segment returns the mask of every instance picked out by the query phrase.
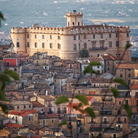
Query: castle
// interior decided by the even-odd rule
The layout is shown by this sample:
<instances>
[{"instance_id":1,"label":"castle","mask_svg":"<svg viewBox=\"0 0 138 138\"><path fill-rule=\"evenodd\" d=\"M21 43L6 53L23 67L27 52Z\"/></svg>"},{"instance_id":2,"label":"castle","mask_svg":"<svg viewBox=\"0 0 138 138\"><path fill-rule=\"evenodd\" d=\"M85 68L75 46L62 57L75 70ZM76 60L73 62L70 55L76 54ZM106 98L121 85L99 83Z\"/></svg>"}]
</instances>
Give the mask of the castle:
<instances>
[{"instance_id":1,"label":"castle","mask_svg":"<svg viewBox=\"0 0 138 138\"><path fill-rule=\"evenodd\" d=\"M11 36L14 46L15 53L16 52L20 54L21 53L27 53L28 55L32 55L37 52L48 52L49 55L55 55L61 57L59 58L68 59L74 59L78 57L79 50L83 49L84 48L89 50L90 52L90 57L95 58L99 57L102 54L109 53L115 56L117 56L121 57L125 49L125 45L130 42L130 30L129 26L109 26L105 24L99 25L83 25L83 13L81 12L76 12L76 10L73 10L73 12L66 13L67 21L67 27L62 28L46 27L39 27L39 24L35 24L31 27L21 27L11 28ZM128 50L127 53L125 57L124 56L124 60L128 61L128 57L130 57L129 52Z\"/></svg>"}]
</instances>

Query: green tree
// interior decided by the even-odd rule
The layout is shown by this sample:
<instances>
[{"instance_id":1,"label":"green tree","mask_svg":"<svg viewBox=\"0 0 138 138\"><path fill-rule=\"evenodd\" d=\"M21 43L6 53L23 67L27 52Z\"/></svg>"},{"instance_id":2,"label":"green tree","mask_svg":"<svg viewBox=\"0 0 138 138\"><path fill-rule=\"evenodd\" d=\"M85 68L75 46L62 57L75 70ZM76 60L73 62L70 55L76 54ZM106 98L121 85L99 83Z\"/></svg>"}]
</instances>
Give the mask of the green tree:
<instances>
[{"instance_id":1,"label":"green tree","mask_svg":"<svg viewBox=\"0 0 138 138\"><path fill-rule=\"evenodd\" d=\"M79 51L79 57L82 58L88 58L89 56L89 51L87 49L83 49Z\"/></svg>"}]
</instances>

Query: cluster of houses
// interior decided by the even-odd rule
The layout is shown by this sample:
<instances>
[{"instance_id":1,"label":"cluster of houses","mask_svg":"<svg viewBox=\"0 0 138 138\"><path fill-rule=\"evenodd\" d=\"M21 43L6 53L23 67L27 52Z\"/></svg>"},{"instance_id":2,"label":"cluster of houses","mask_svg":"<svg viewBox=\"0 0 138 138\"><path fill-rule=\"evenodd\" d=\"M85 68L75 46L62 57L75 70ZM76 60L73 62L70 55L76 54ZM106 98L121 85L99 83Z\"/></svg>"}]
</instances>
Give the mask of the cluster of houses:
<instances>
[{"instance_id":1,"label":"cluster of houses","mask_svg":"<svg viewBox=\"0 0 138 138\"><path fill-rule=\"evenodd\" d=\"M118 57L108 54L102 55L92 61L97 61L101 63L101 65L92 67L94 68L92 69L99 73L99 75L92 75L88 74L84 75L83 72L92 60L88 58L86 59L80 58L77 60L73 60L61 59L56 56L50 56L46 53L36 53L32 56L28 56L27 54L19 54L8 52L3 50L0 54L0 73L7 69L13 70L18 73L21 81L13 81L13 83L7 85L5 91L6 95L9 100L4 102L9 108L8 114L4 114L2 110L0 110L0 124L2 128L0 131L0 137L13 137L20 136L28 138L48 138L52 137L54 138L59 137L63 138L68 137L77 137L81 138L87 137L91 138L96 136L110 138L116 138L125 136L129 138L134 138L138 137L137 127L138 128L138 62L124 62ZM91 107L96 114L96 118L92 118L85 113L83 115L80 111L76 111L73 107L78 106L80 102L76 99L72 99L72 95L76 95L78 94L85 95L88 100L89 105L86 105L81 108ZM72 104L64 103L57 105L55 103L57 97L65 95L72 101ZM122 107L123 104L128 104L132 110L132 116L129 121L126 111ZM128 86L124 86L112 81L114 78L122 78L127 82ZM114 87L120 91L119 95L116 99L110 89ZM68 125L58 125L64 121L68 121ZM71 118L71 124L69 123Z\"/></svg>"}]
</instances>

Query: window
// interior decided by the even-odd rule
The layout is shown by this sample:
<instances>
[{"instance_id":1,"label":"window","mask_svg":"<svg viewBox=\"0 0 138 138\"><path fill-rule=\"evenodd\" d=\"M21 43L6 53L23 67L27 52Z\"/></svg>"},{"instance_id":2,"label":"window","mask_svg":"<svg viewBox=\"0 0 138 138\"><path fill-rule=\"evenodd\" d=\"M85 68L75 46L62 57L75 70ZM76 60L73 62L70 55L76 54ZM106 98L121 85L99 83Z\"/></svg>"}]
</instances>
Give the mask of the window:
<instances>
[{"instance_id":1,"label":"window","mask_svg":"<svg viewBox=\"0 0 138 138\"><path fill-rule=\"evenodd\" d=\"M120 46L119 45L119 41L116 41L116 47Z\"/></svg>"},{"instance_id":2,"label":"window","mask_svg":"<svg viewBox=\"0 0 138 138\"><path fill-rule=\"evenodd\" d=\"M137 101L137 107L138 105L138 99Z\"/></svg>"},{"instance_id":3,"label":"window","mask_svg":"<svg viewBox=\"0 0 138 138\"><path fill-rule=\"evenodd\" d=\"M27 38L29 38L29 34L27 34Z\"/></svg>"},{"instance_id":4,"label":"window","mask_svg":"<svg viewBox=\"0 0 138 138\"><path fill-rule=\"evenodd\" d=\"M127 34L127 37L129 37L129 31Z\"/></svg>"},{"instance_id":5,"label":"window","mask_svg":"<svg viewBox=\"0 0 138 138\"><path fill-rule=\"evenodd\" d=\"M31 119L31 117L28 117L29 122Z\"/></svg>"},{"instance_id":6,"label":"window","mask_svg":"<svg viewBox=\"0 0 138 138\"><path fill-rule=\"evenodd\" d=\"M58 42L58 49L61 49L61 46Z\"/></svg>"},{"instance_id":7,"label":"window","mask_svg":"<svg viewBox=\"0 0 138 138\"><path fill-rule=\"evenodd\" d=\"M100 47L104 47L104 41L100 41Z\"/></svg>"},{"instance_id":8,"label":"window","mask_svg":"<svg viewBox=\"0 0 138 138\"><path fill-rule=\"evenodd\" d=\"M119 115L121 115L121 111L119 109L118 114Z\"/></svg>"},{"instance_id":9,"label":"window","mask_svg":"<svg viewBox=\"0 0 138 138\"><path fill-rule=\"evenodd\" d=\"M50 43L50 47L52 50L52 43Z\"/></svg>"},{"instance_id":10,"label":"window","mask_svg":"<svg viewBox=\"0 0 138 138\"><path fill-rule=\"evenodd\" d=\"M16 67L15 69L14 67L14 71L17 71Z\"/></svg>"},{"instance_id":11,"label":"window","mask_svg":"<svg viewBox=\"0 0 138 138\"><path fill-rule=\"evenodd\" d=\"M108 68L108 72L110 70L109 66Z\"/></svg>"},{"instance_id":12,"label":"window","mask_svg":"<svg viewBox=\"0 0 138 138\"><path fill-rule=\"evenodd\" d=\"M74 50L77 50L77 46L78 45L74 44Z\"/></svg>"},{"instance_id":13,"label":"window","mask_svg":"<svg viewBox=\"0 0 138 138\"><path fill-rule=\"evenodd\" d=\"M52 35L50 35L50 39L52 39Z\"/></svg>"},{"instance_id":14,"label":"window","mask_svg":"<svg viewBox=\"0 0 138 138\"><path fill-rule=\"evenodd\" d=\"M35 43L35 48L37 48L37 43Z\"/></svg>"},{"instance_id":15,"label":"window","mask_svg":"<svg viewBox=\"0 0 138 138\"><path fill-rule=\"evenodd\" d=\"M31 108L31 105L29 105L29 108Z\"/></svg>"},{"instance_id":16,"label":"window","mask_svg":"<svg viewBox=\"0 0 138 138\"><path fill-rule=\"evenodd\" d=\"M125 104L128 105L128 100L125 100Z\"/></svg>"},{"instance_id":17,"label":"window","mask_svg":"<svg viewBox=\"0 0 138 138\"><path fill-rule=\"evenodd\" d=\"M121 105L121 101L119 101L119 105Z\"/></svg>"},{"instance_id":18,"label":"window","mask_svg":"<svg viewBox=\"0 0 138 138\"><path fill-rule=\"evenodd\" d=\"M78 40L80 40L80 35L78 35Z\"/></svg>"},{"instance_id":19,"label":"window","mask_svg":"<svg viewBox=\"0 0 138 138\"><path fill-rule=\"evenodd\" d=\"M122 77L122 74L120 74L120 77Z\"/></svg>"},{"instance_id":20,"label":"window","mask_svg":"<svg viewBox=\"0 0 138 138\"><path fill-rule=\"evenodd\" d=\"M54 123L54 120L52 118L51 123Z\"/></svg>"},{"instance_id":21,"label":"window","mask_svg":"<svg viewBox=\"0 0 138 138\"><path fill-rule=\"evenodd\" d=\"M44 39L44 35L42 35L42 39Z\"/></svg>"},{"instance_id":22,"label":"window","mask_svg":"<svg viewBox=\"0 0 138 138\"><path fill-rule=\"evenodd\" d=\"M17 47L19 47L19 42L17 42Z\"/></svg>"},{"instance_id":23,"label":"window","mask_svg":"<svg viewBox=\"0 0 138 138\"><path fill-rule=\"evenodd\" d=\"M128 77L131 77L131 74L128 74Z\"/></svg>"},{"instance_id":24,"label":"window","mask_svg":"<svg viewBox=\"0 0 138 138\"><path fill-rule=\"evenodd\" d=\"M45 48L45 43L42 43L42 48Z\"/></svg>"},{"instance_id":25,"label":"window","mask_svg":"<svg viewBox=\"0 0 138 138\"><path fill-rule=\"evenodd\" d=\"M131 69L128 69L129 72Z\"/></svg>"},{"instance_id":26,"label":"window","mask_svg":"<svg viewBox=\"0 0 138 138\"><path fill-rule=\"evenodd\" d=\"M79 51L80 49L80 43L78 45L79 47Z\"/></svg>"},{"instance_id":27,"label":"window","mask_svg":"<svg viewBox=\"0 0 138 138\"><path fill-rule=\"evenodd\" d=\"M126 117L125 119L124 117L124 123L128 122L127 121Z\"/></svg>"},{"instance_id":28,"label":"window","mask_svg":"<svg viewBox=\"0 0 138 138\"><path fill-rule=\"evenodd\" d=\"M97 54L97 58L98 57L101 55Z\"/></svg>"},{"instance_id":29,"label":"window","mask_svg":"<svg viewBox=\"0 0 138 138\"><path fill-rule=\"evenodd\" d=\"M24 105L24 109L26 109L26 105Z\"/></svg>"},{"instance_id":30,"label":"window","mask_svg":"<svg viewBox=\"0 0 138 138\"><path fill-rule=\"evenodd\" d=\"M116 134L113 134L113 138L116 138Z\"/></svg>"},{"instance_id":31,"label":"window","mask_svg":"<svg viewBox=\"0 0 138 138\"><path fill-rule=\"evenodd\" d=\"M86 35L84 35L84 39L86 39Z\"/></svg>"},{"instance_id":32,"label":"window","mask_svg":"<svg viewBox=\"0 0 138 138\"><path fill-rule=\"evenodd\" d=\"M29 47L29 42L27 42L27 47Z\"/></svg>"},{"instance_id":33,"label":"window","mask_svg":"<svg viewBox=\"0 0 138 138\"><path fill-rule=\"evenodd\" d=\"M118 37L118 33L116 33L116 37Z\"/></svg>"},{"instance_id":34,"label":"window","mask_svg":"<svg viewBox=\"0 0 138 138\"><path fill-rule=\"evenodd\" d=\"M96 41L93 41L92 43L92 47L96 47Z\"/></svg>"},{"instance_id":35,"label":"window","mask_svg":"<svg viewBox=\"0 0 138 138\"><path fill-rule=\"evenodd\" d=\"M60 36L58 36L59 41L60 40Z\"/></svg>"},{"instance_id":36,"label":"window","mask_svg":"<svg viewBox=\"0 0 138 138\"><path fill-rule=\"evenodd\" d=\"M112 41L109 41L109 47L112 47Z\"/></svg>"},{"instance_id":37,"label":"window","mask_svg":"<svg viewBox=\"0 0 138 138\"><path fill-rule=\"evenodd\" d=\"M79 21L78 23L78 27L80 25Z\"/></svg>"},{"instance_id":38,"label":"window","mask_svg":"<svg viewBox=\"0 0 138 138\"><path fill-rule=\"evenodd\" d=\"M73 25L74 27L74 23L73 21Z\"/></svg>"},{"instance_id":39,"label":"window","mask_svg":"<svg viewBox=\"0 0 138 138\"><path fill-rule=\"evenodd\" d=\"M35 38L37 38L37 35L35 35Z\"/></svg>"},{"instance_id":40,"label":"window","mask_svg":"<svg viewBox=\"0 0 138 138\"><path fill-rule=\"evenodd\" d=\"M84 49L87 49L87 43L84 43Z\"/></svg>"},{"instance_id":41,"label":"window","mask_svg":"<svg viewBox=\"0 0 138 138\"><path fill-rule=\"evenodd\" d=\"M6 62L6 66L9 67L10 66L10 62Z\"/></svg>"},{"instance_id":42,"label":"window","mask_svg":"<svg viewBox=\"0 0 138 138\"><path fill-rule=\"evenodd\" d=\"M95 39L95 34L93 34L93 39Z\"/></svg>"},{"instance_id":43,"label":"window","mask_svg":"<svg viewBox=\"0 0 138 138\"><path fill-rule=\"evenodd\" d=\"M103 38L103 34L101 34L101 38Z\"/></svg>"},{"instance_id":44,"label":"window","mask_svg":"<svg viewBox=\"0 0 138 138\"><path fill-rule=\"evenodd\" d=\"M111 38L111 34L109 34L109 38Z\"/></svg>"},{"instance_id":45,"label":"window","mask_svg":"<svg viewBox=\"0 0 138 138\"><path fill-rule=\"evenodd\" d=\"M19 106L17 106L17 109L19 109Z\"/></svg>"},{"instance_id":46,"label":"window","mask_svg":"<svg viewBox=\"0 0 138 138\"><path fill-rule=\"evenodd\" d=\"M120 71L123 71L123 69L120 69Z\"/></svg>"},{"instance_id":47,"label":"window","mask_svg":"<svg viewBox=\"0 0 138 138\"><path fill-rule=\"evenodd\" d=\"M45 125L45 120L43 120L43 125Z\"/></svg>"},{"instance_id":48,"label":"window","mask_svg":"<svg viewBox=\"0 0 138 138\"><path fill-rule=\"evenodd\" d=\"M127 41L126 44L129 44L131 42Z\"/></svg>"},{"instance_id":49,"label":"window","mask_svg":"<svg viewBox=\"0 0 138 138\"><path fill-rule=\"evenodd\" d=\"M76 36L74 36L74 40L76 40Z\"/></svg>"}]
</instances>

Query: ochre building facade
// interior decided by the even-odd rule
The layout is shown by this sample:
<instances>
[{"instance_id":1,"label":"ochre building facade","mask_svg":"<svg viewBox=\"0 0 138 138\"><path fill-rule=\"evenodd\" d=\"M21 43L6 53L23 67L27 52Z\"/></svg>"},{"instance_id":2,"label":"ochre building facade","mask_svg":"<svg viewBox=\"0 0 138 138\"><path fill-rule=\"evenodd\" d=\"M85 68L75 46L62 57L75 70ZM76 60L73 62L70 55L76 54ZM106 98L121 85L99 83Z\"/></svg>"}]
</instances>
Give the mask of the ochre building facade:
<instances>
[{"instance_id":1,"label":"ochre building facade","mask_svg":"<svg viewBox=\"0 0 138 138\"><path fill-rule=\"evenodd\" d=\"M109 53L115 56L121 56L123 53L125 49L125 45L130 42L130 30L129 26L109 26L105 24L99 25L83 25L83 13L81 12L76 12L75 10L72 12L66 13L67 19L67 27L62 28L46 27L41 27L40 28L38 24L35 24L31 27L21 27L11 28L11 36L14 46L15 53L16 52L20 54L21 53L27 53L28 55L32 55L37 52L48 52L49 55L55 55L61 57L59 58L68 59L76 59L78 56L79 50L83 49L84 48L89 50L90 52L90 57L92 58L96 58L103 54ZM128 61L128 57L130 57L129 52L128 50L125 57L123 59Z\"/></svg>"}]
</instances>

